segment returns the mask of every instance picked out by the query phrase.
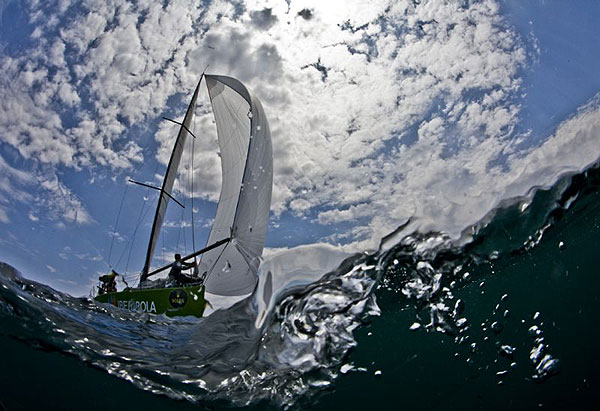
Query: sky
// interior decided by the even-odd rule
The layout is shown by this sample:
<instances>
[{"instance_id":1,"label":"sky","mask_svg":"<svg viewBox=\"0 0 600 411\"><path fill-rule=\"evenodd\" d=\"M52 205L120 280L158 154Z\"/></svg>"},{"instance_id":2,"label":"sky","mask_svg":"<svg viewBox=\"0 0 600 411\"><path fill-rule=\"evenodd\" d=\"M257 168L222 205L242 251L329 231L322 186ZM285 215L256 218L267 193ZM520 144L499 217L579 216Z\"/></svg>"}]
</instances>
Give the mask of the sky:
<instances>
[{"instance_id":1,"label":"sky","mask_svg":"<svg viewBox=\"0 0 600 411\"><path fill-rule=\"evenodd\" d=\"M76 295L86 294L99 276L113 266L133 279L143 263L157 193L127 183L129 178L160 185L178 128L161 116L181 119L202 71L239 78L262 102L270 122L274 156L274 182L267 250L324 242L358 251L377 249L382 238L409 221L400 235L416 230L439 230L456 238L505 199L527 195L533 187L550 186L561 174L582 170L600 158L600 27L600 3L593 1L373 1L142 1L0 0L0 259L14 265L28 277ZM204 87L194 122L195 145L186 149L174 195L186 206L185 210L171 204L155 265L167 261L175 251L188 252L205 244L216 207L221 179L214 121Z\"/></svg>"}]
</instances>

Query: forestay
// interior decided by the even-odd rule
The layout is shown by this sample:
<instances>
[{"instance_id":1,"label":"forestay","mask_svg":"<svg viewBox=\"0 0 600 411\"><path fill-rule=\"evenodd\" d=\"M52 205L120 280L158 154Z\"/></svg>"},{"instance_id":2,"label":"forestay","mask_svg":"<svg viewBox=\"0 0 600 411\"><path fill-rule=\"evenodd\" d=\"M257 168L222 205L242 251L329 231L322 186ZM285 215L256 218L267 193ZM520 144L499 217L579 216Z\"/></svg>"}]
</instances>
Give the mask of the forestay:
<instances>
[{"instance_id":1,"label":"forestay","mask_svg":"<svg viewBox=\"0 0 600 411\"><path fill-rule=\"evenodd\" d=\"M263 249L266 234L271 198L273 176L272 151L270 132L266 116L259 100L252 97L246 88L237 80L226 76L205 75L208 90L216 122L223 180L215 219L207 243L212 244L225 238L232 237L231 241L204 254L199 267L200 273L207 272L206 289L209 293L227 296L236 296L250 293L256 284L257 278L256 274Z\"/></svg>"}]
</instances>

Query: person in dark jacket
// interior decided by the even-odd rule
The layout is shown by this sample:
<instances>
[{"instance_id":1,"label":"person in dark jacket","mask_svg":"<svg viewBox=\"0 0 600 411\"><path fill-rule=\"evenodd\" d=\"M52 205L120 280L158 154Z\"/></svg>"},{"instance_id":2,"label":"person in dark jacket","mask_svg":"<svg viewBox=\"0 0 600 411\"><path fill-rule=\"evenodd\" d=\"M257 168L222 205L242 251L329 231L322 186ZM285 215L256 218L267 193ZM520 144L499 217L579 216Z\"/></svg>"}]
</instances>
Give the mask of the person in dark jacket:
<instances>
[{"instance_id":1,"label":"person in dark jacket","mask_svg":"<svg viewBox=\"0 0 600 411\"><path fill-rule=\"evenodd\" d=\"M198 282L198 279L188 276L182 273L182 270L187 269L193 268L197 265L194 263L187 263L182 260L180 254L175 254L175 260L171 267L168 278L169 278L169 283L176 286L180 286L185 284L189 284Z\"/></svg>"}]
</instances>

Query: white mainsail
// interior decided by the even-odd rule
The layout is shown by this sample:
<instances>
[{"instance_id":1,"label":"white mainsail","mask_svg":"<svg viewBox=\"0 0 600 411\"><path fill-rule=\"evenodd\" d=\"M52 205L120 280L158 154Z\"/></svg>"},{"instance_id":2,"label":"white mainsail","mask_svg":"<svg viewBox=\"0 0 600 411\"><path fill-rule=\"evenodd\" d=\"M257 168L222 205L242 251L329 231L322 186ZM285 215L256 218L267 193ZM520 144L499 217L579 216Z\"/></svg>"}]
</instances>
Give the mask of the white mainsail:
<instances>
[{"instance_id":1,"label":"white mainsail","mask_svg":"<svg viewBox=\"0 0 600 411\"><path fill-rule=\"evenodd\" d=\"M223 181L216 216L207 243L209 245L225 238L231 237L231 241L205 253L199 265L199 273L207 272L206 291L213 294L228 296L238 296L252 292L257 280L256 274L264 246L271 200L273 176L272 149L269 125L260 101L252 96L241 82L231 77L211 75L205 75L208 90L216 122L220 150Z\"/></svg>"}]
</instances>

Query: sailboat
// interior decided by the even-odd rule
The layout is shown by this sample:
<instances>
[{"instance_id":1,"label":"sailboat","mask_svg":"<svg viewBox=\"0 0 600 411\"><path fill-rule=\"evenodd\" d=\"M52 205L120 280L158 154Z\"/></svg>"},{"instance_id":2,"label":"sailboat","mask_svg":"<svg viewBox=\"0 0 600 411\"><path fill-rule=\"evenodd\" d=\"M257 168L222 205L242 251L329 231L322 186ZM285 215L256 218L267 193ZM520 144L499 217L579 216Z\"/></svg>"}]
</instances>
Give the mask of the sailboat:
<instances>
[{"instance_id":1,"label":"sailboat","mask_svg":"<svg viewBox=\"0 0 600 411\"><path fill-rule=\"evenodd\" d=\"M172 316L202 316L207 305L206 294L229 297L246 295L252 292L257 282L257 275L265 240L270 208L273 178L272 146L269 125L260 101L252 95L240 81L231 77L203 73L197 85L182 123L167 119L178 124L179 130L161 188L130 180L134 183L158 190L159 195L144 264L137 287L117 291L114 286L106 287L107 282L95 298L98 302L111 304L125 310ZM201 257L196 270L205 280L181 286L153 286L150 277L171 268L171 264L151 270L152 259L170 200L179 203L173 196L172 191L186 140L190 136L196 138L190 129L201 84L204 78L206 84L216 124L221 163L222 185L214 221L205 247L181 258L183 262ZM104 278L112 281L109 275Z\"/></svg>"}]
</instances>

